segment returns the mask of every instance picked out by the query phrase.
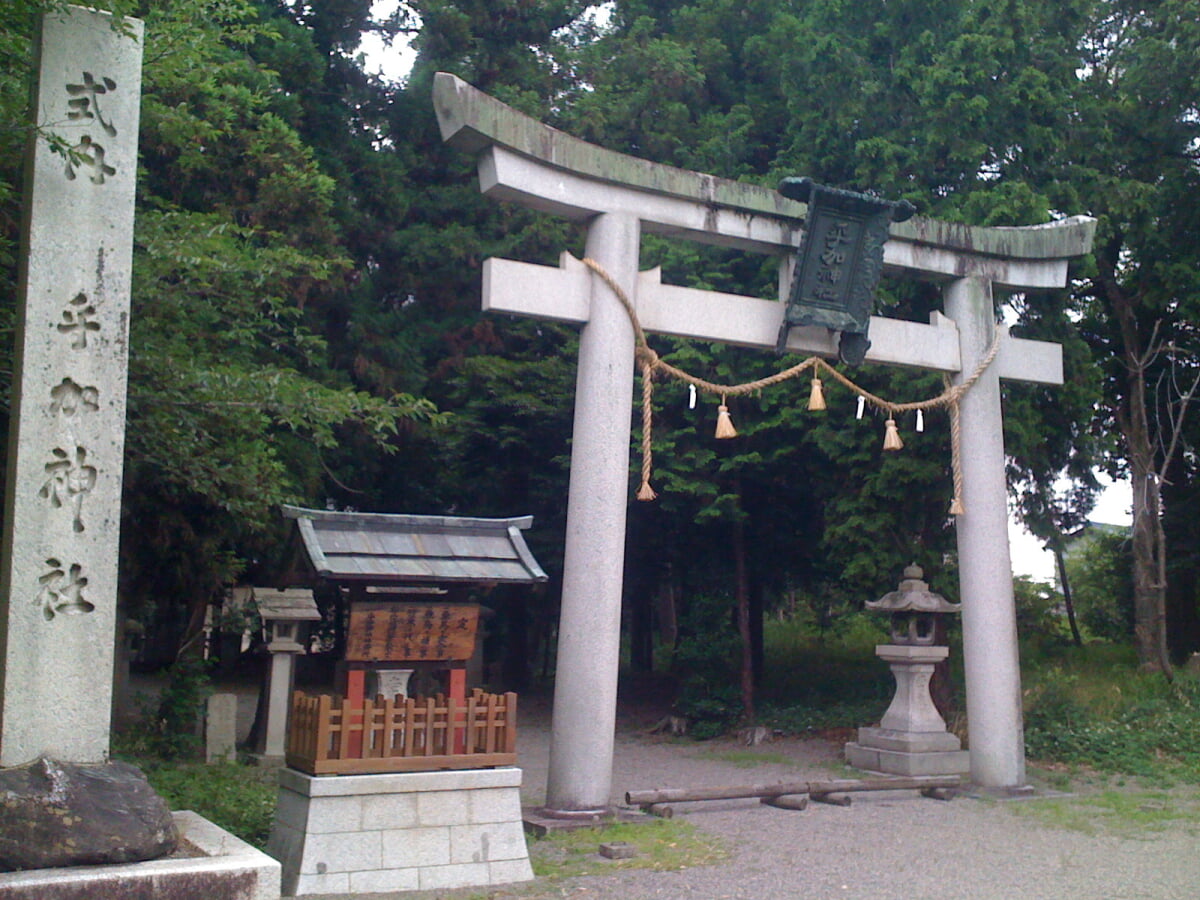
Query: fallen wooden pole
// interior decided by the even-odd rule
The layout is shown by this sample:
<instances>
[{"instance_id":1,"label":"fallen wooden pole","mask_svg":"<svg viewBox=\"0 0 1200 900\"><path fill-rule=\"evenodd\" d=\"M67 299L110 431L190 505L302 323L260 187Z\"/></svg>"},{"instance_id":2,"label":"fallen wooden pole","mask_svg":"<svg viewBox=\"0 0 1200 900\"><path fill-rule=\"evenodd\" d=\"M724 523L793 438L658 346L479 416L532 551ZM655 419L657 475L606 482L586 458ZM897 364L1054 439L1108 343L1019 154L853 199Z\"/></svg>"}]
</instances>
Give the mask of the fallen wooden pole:
<instances>
[{"instance_id":1,"label":"fallen wooden pole","mask_svg":"<svg viewBox=\"0 0 1200 900\"><path fill-rule=\"evenodd\" d=\"M626 792L625 800L628 805L643 806L666 803L751 798L767 798L798 794L812 795L891 790L920 790L957 787L960 783L959 776L918 776L876 779L787 782L772 784L693 789L668 789Z\"/></svg>"},{"instance_id":2,"label":"fallen wooden pole","mask_svg":"<svg viewBox=\"0 0 1200 900\"><path fill-rule=\"evenodd\" d=\"M761 798L759 803L781 809L792 810L803 810L807 808L809 799L807 795L801 794L794 795L783 795Z\"/></svg>"},{"instance_id":3,"label":"fallen wooden pole","mask_svg":"<svg viewBox=\"0 0 1200 900\"><path fill-rule=\"evenodd\" d=\"M815 802L844 807L851 805L852 799L847 793L843 791L828 793L814 793L810 795L811 799Z\"/></svg>"}]
</instances>

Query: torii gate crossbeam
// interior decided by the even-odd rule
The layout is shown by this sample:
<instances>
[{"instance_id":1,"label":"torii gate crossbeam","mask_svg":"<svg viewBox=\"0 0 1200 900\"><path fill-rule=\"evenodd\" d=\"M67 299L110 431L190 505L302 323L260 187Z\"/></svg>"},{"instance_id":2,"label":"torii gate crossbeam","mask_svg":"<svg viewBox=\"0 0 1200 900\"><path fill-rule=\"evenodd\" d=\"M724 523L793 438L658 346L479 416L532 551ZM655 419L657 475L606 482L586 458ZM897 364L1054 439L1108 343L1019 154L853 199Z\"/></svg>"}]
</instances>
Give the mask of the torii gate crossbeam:
<instances>
[{"instance_id":1,"label":"torii gate crossbeam","mask_svg":"<svg viewBox=\"0 0 1200 900\"><path fill-rule=\"evenodd\" d=\"M651 163L588 144L531 119L443 72L435 77L434 104L444 139L476 155L483 193L587 223L586 254L602 265L632 301L645 330L771 348L783 317L784 303L662 285L657 272L638 273L640 233L652 231L780 257L780 295L785 298L792 260L802 232L807 207L769 189ZM493 259L484 264L484 308L583 324L580 341L547 808L564 814L590 814L610 808L634 354L632 325L610 288L566 254L558 268ZM1025 781L1021 696L1010 559L999 382L1002 377L1056 385L1063 381L1060 346L1004 337L998 357L960 403L965 512L957 521L972 780L986 787L1018 787ZM919 218L892 225L885 249L885 270L942 283L947 316L935 313L929 325L872 317L869 362L933 368L960 380L975 369L994 339L993 286L1009 291L1063 286L1069 259L1089 252L1096 222L1079 216L1049 225L1023 228L976 228ZM834 339L822 329L792 328L787 345L790 352L835 355Z\"/></svg>"}]
</instances>

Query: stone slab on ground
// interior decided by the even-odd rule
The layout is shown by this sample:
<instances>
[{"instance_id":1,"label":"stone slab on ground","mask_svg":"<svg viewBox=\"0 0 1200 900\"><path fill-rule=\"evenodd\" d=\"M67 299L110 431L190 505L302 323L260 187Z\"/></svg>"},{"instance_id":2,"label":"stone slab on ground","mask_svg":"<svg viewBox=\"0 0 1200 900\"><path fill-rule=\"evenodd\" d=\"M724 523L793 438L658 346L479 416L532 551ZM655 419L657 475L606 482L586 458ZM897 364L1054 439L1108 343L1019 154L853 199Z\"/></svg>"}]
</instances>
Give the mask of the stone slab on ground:
<instances>
[{"instance_id":1,"label":"stone slab on ground","mask_svg":"<svg viewBox=\"0 0 1200 900\"><path fill-rule=\"evenodd\" d=\"M0 897L9 900L161 900L280 900L280 867L277 861L192 812L175 812L172 816L185 844L195 855L181 855L139 863L34 870L0 874Z\"/></svg>"},{"instance_id":2,"label":"stone slab on ground","mask_svg":"<svg viewBox=\"0 0 1200 900\"><path fill-rule=\"evenodd\" d=\"M206 703L205 726L205 758L207 763L235 760L237 753L236 743L237 727L238 699L235 694L219 692L208 696Z\"/></svg>"},{"instance_id":3,"label":"stone slab on ground","mask_svg":"<svg viewBox=\"0 0 1200 900\"><path fill-rule=\"evenodd\" d=\"M556 832L572 831L590 828L601 828L612 824L647 821L647 816L642 812L615 808L606 813L591 813L566 816L549 812L544 807L525 807L522 811L523 825L525 831L538 839Z\"/></svg>"},{"instance_id":4,"label":"stone slab on ground","mask_svg":"<svg viewBox=\"0 0 1200 900\"><path fill-rule=\"evenodd\" d=\"M955 735L946 731L926 732L899 731L885 728L863 727L858 729L858 744L876 749L915 753L962 750L961 740Z\"/></svg>"}]
</instances>

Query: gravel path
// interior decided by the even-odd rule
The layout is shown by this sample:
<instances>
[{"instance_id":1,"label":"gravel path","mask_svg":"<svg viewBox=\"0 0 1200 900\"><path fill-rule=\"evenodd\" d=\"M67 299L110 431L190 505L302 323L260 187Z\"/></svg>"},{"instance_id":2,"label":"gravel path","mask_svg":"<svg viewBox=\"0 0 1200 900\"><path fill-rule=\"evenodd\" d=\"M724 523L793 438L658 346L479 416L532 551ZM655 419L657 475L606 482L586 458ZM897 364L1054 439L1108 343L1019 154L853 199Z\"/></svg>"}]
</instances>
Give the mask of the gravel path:
<instances>
[{"instance_id":1,"label":"gravel path","mask_svg":"<svg viewBox=\"0 0 1200 900\"><path fill-rule=\"evenodd\" d=\"M1200 896L1200 792L1181 786L1166 794L1143 795L1125 786L1148 811L1179 807L1184 815L1153 831L1133 824L1098 825L1093 834L1047 824L1033 813L1041 801L1003 801L963 798L946 803L924 798L912 791L855 795L849 808L813 803L804 811L784 811L747 800L678 805L675 816L722 837L731 857L719 864L665 872L631 870L486 890L375 895L407 900L466 898L621 898L631 900L757 900L863 898L882 900L1187 900ZM818 739L778 739L750 749L731 739L696 743L646 734L650 711L620 717L614 764L613 801L618 804L626 791L668 787L698 787L843 777L839 743ZM523 699L519 763L524 772L523 800L528 806L543 802L550 740L546 706ZM1086 795L1077 794L1070 805L1087 811ZM760 763L746 760L751 753L760 755Z\"/></svg>"}]
</instances>

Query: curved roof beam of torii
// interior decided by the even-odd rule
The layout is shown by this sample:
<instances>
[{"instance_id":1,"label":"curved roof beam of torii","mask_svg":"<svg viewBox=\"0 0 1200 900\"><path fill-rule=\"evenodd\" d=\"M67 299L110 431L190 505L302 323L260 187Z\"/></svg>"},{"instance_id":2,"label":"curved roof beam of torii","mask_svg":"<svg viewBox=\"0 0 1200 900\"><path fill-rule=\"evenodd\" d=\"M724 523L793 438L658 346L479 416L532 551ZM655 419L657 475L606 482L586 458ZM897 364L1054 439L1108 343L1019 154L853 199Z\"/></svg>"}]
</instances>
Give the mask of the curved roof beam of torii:
<instances>
[{"instance_id":1,"label":"curved roof beam of torii","mask_svg":"<svg viewBox=\"0 0 1200 900\"><path fill-rule=\"evenodd\" d=\"M434 106L444 139L465 151L479 153L481 186L486 194L575 219L585 219L604 212L627 211L639 215L646 231L684 236L702 242L774 254L790 253L798 246L807 205L786 198L773 189L654 163L593 145L530 118L447 73L437 73L434 85ZM1096 225L1093 218L1078 216L1043 225L1016 227L976 227L920 217L892 225L885 249L885 267L936 281L978 274L1002 288L1015 290L1060 287L1065 284L1067 260L1089 253ZM547 178L547 166L558 176Z\"/></svg>"}]
</instances>

